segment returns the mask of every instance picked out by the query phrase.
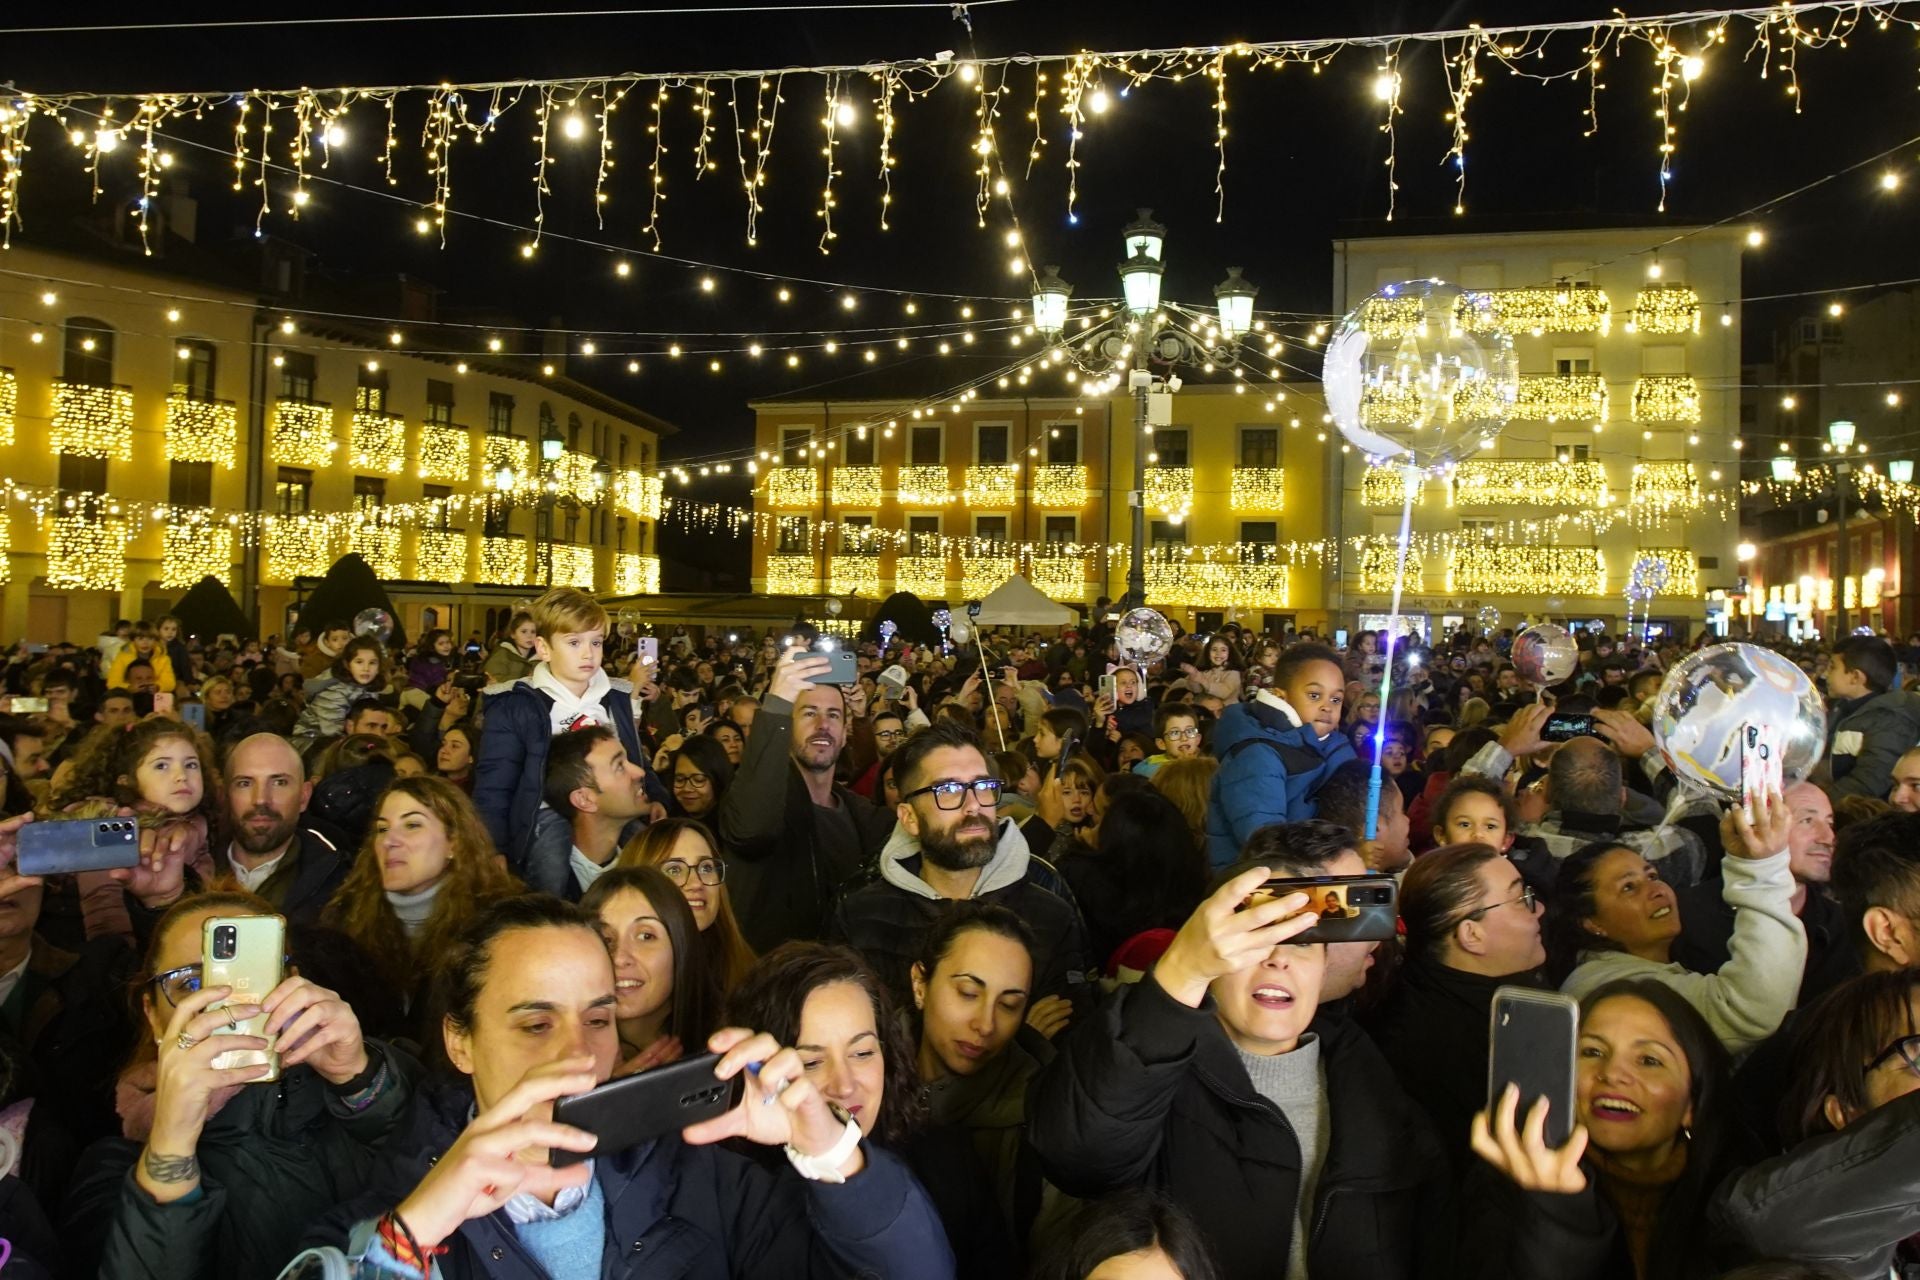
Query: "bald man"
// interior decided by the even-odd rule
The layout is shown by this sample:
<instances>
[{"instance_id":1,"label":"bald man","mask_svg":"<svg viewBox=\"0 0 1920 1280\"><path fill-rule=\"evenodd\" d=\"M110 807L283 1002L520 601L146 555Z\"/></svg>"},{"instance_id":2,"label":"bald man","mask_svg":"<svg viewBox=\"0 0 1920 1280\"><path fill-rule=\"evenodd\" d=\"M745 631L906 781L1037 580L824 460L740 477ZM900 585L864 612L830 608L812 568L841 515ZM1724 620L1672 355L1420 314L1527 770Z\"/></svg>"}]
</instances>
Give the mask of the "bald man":
<instances>
[{"instance_id":1,"label":"bald man","mask_svg":"<svg viewBox=\"0 0 1920 1280\"><path fill-rule=\"evenodd\" d=\"M287 740L270 732L248 736L230 750L225 764L226 815L232 841L215 861L243 887L267 899L292 923L315 923L352 864L353 851L301 820L314 786L305 776L301 758Z\"/></svg>"}]
</instances>

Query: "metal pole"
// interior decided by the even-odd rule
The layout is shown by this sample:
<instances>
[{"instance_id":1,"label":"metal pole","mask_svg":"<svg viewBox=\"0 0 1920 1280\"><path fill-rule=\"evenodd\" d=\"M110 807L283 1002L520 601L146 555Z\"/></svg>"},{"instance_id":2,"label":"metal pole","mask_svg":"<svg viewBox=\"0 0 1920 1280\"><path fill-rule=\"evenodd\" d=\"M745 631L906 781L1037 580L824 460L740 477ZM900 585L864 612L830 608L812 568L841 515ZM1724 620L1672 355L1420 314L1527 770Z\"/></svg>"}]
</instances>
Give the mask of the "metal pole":
<instances>
[{"instance_id":1,"label":"metal pole","mask_svg":"<svg viewBox=\"0 0 1920 1280\"><path fill-rule=\"evenodd\" d=\"M1837 552L1834 560L1835 568L1833 587L1836 609L1836 642L1843 640L1849 633L1849 622L1845 596L1845 585L1849 572L1848 501L1851 467L1849 462L1841 461L1837 466Z\"/></svg>"},{"instance_id":2,"label":"metal pole","mask_svg":"<svg viewBox=\"0 0 1920 1280\"><path fill-rule=\"evenodd\" d=\"M1135 416L1133 448L1133 483L1129 498L1131 509L1131 549L1128 578L1128 606L1137 608L1145 605L1144 551L1147 537L1144 501L1149 388L1151 377L1147 362L1145 317L1141 317L1142 325L1135 342L1135 366L1129 377L1135 398Z\"/></svg>"}]
</instances>

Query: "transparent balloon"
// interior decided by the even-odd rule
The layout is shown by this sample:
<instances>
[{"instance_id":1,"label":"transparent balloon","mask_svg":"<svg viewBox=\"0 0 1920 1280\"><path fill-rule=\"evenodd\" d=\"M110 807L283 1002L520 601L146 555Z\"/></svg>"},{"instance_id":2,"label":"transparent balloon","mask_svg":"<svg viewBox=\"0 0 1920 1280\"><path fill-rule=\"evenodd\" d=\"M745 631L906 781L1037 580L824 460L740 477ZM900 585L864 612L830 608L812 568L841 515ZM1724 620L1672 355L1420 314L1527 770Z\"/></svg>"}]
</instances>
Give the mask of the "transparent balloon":
<instances>
[{"instance_id":1,"label":"transparent balloon","mask_svg":"<svg viewBox=\"0 0 1920 1280\"><path fill-rule=\"evenodd\" d=\"M355 636L371 637L384 644L390 639L394 628L394 620L388 612L377 607L372 607L361 611L353 618L352 629Z\"/></svg>"},{"instance_id":2,"label":"transparent balloon","mask_svg":"<svg viewBox=\"0 0 1920 1280\"><path fill-rule=\"evenodd\" d=\"M622 639L629 639L637 635L640 629L641 618L638 611L630 608L624 608L615 613L615 631Z\"/></svg>"},{"instance_id":3,"label":"transparent balloon","mask_svg":"<svg viewBox=\"0 0 1920 1280\"><path fill-rule=\"evenodd\" d=\"M1484 632L1491 634L1499 628L1502 617L1501 612L1495 605L1482 605L1476 613L1476 621Z\"/></svg>"},{"instance_id":4,"label":"transparent balloon","mask_svg":"<svg viewBox=\"0 0 1920 1280\"><path fill-rule=\"evenodd\" d=\"M1131 610L1121 617L1115 628L1115 645L1121 660L1143 668L1164 658L1171 649L1174 639L1172 627L1164 615L1150 608L1140 607Z\"/></svg>"},{"instance_id":5,"label":"transparent balloon","mask_svg":"<svg viewBox=\"0 0 1920 1280\"><path fill-rule=\"evenodd\" d=\"M1651 728L1658 748L1676 775L1699 784L1723 799L1736 800L1742 796L1740 738L1746 724L1770 725L1787 781L1806 779L1825 752L1827 718L1823 702L1808 676L1792 661L1766 648L1734 641L1705 648L1683 659L1667 676L1655 699Z\"/></svg>"},{"instance_id":6,"label":"transparent balloon","mask_svg":"<svg viewBox=\"0 0 1920 1280\"><path fill-rule=\"evenodd\" d=\"M837 618L843 613L844 605L840 599L830 596L825 602L825 607L828 614Z\"/></svg>"},{"instance_id":7,"label":"transparent balloon","mask_svg":"<svg viewBox=\"0 0 1920 1280\"><path fill-rule=\"evenodd\" d=\"M964 645L973 638L973 627L968 621L956 618L951 620L948 629L948 635L954 643Z\"/></svg>"},{"instance_id":8,"label":"transparent balloon","mask_svg":"<svg viewBox=\"0 0 1920 1280\"><path fill-rule=\"evenodd\" d=\"M1468 457L1505 426L1515 407L1520 381L1511 334L1502 329L1490 294L1469 292L1442 281L1425 279L1384 286L1350 313L1327 346L1323 371L1324 400L1340 432L1355 447L1380 463L1440 470Z\"/></svg>"},{"instance_id":9,"label":"transparent balloon","mask_svg":"<svg viewBox=\"0 0 1920 1280\"><path fill-rule=\"evenodd\" d=\"M1563 627L1552 623L1541 623L1528 627L1514 639L1510 659L1522 678L1534 686L1543 687L1558 684L1572 676L1578 665L1578 650L1575 641Z\"/></svg>"}]
</instances>

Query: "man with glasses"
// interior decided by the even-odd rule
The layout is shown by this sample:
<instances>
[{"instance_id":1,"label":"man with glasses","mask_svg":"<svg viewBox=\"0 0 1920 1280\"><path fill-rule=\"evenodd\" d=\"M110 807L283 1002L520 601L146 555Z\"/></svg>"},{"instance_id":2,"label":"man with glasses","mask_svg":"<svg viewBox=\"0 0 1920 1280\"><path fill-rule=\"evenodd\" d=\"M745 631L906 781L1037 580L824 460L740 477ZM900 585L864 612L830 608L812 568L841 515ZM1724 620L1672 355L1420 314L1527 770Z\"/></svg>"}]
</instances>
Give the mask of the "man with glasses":
<instances>
[{"instance_id":1,"label":"man with glasses","mask_svg":"<svg viewBox=\"0 0 1920 1280\"><path fill-rule=\"evenodd\" d=\"M922 936L946 900L973 899L1009 908L1029 925L1035 937L1033 999L1084 996L1090 979L1084 925L1075 906L1036 881L1037 866L1017 825L996 814L1002 785L973 731L943 718L913 734L892 758L900 793L897 825L880 858L879 879L850 893L839 906L835 932L860 951L901 999L911 998L909 972Z\"/></svg>"}]
</instances>

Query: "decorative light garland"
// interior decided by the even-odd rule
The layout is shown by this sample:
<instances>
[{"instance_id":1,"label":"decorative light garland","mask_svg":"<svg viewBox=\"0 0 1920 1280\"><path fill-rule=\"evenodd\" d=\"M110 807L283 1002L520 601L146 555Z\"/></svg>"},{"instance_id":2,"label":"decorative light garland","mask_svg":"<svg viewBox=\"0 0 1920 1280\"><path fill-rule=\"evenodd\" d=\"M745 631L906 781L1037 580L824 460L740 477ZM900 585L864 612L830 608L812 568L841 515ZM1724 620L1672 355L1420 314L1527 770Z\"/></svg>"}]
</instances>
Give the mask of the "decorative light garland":
<instances>
[{"instance_id":1,"label":"decorative light garland","mask_svg":"<svg viewBox=\"0 0 1920 1280\"><path fill-rule=\"evenodd\" d=\"M927 599L943 598L947 592L948 559L943 556L902 556L896 562L894 585L897 591L908 592Z\"/></svg>"},{"instance_id":2,"label":"decorative light garland","mask_svg":"<svg viewBox=\"0 0 1920 1280\"><path fill-rule=\"evenodd\" d=\"M323 518L310 516L268 517L264 532L265 559L263 576L270 580L289 582L301 576L322 577L332 566L330 527Z\"/></svg>"},{"instance_id":3,"label":"decorative light garland","mask_svg":"<svg viewBox=\"0 0 1920 1280\"><path fill-rule=\"evenodd\" d=\"M1048 464L1033 467L1031 478L1032 505L1041 509L1079 509L1087 505L1089 498L1088 470L1084 465L1070 464Z\"/></svg>"},{"instance_id":4,"label":"decorative light garland","mask_svg":"<svg viewBox=\"0 0 1920 1280\"><path fill-rule=\"evenodd\" d=\"M981 509L1012 508L1016 499L1019 470L1018 464L1000 465L972 465L965 468L963 500L969 507Z\"/></svg>"},{"instance_id":5,"label":"decorative light garland","mask_svg":"<svg viewBox=\"0 0 1920 1280\"><path fill-rule=\"evenodd\" d=\"M1651 559L1665 566L1667 573L1665 582L1659 591L1684 597L1696 597L1699 593L1698 560L1693 549L1682 547L1640 548L1635 562Z\"/></svg>"},{"instance_id":6,"label":"decorative light garland","mask_svg":"<svg viewBox=\"0 0 1920 1280\"><path fill-rule=\"evenodd\" d=\"M1384 594L1393 591L1400 564L1398 542L1391 539L1369 540L1361 549L1358 574L1360 591ZM1420 555L1410 546L1405 559L1404 591L1416 594L1424 590L1424 569Z\"/></svg>"},{"instance_id":7,"label":"decorative light garland","mask_svg":"<svg viewBox=\"0 0 1920 1280\"><path fill-rule=\"evenodd\" d=\"M1087 578L1087 559L1083 554L1063 554L1037 556L1029 561L1029 579L1033 586L1051 599L1059 601L1085 602Z\"/></svg>"},{"instance_id":8,"label":"decorative light garland","mask_svg":"<svg viewBox=\"0 0 1920 1280\"><path fill-rule=\"evenodd\" d=\"M858 595L874 599L880 597L880 558L876 555L841 554L830 557L828 594L839 596Z\"/></svg>"},{"instance_id":9,"label":"decorative light garland","mask_svg":"<svg viewBox=\"0 0 1920 1280\"><path fill-rule=\"evenodd\" d=\"M1194 472L1192 467L1148 466L1145 470L1144 500L1148 506L1164 514L1178 514L1183 516L1191 510L1194 491Z\"/></svg>"},{"instance_id":10,"label":"decorative light garland","mask_svg":"<svg viewBox=\"0 0 1920 1280\"><path fill-rule=\"evenodd\" d=\"M1513 420L1553 422L1564 419L1603 424L1608 419L1609 396L1605 379L1597 375L1523 375L1519 381L1518 392L1510 416Z\"/></svg>"},{"instance_id":11,"label":"decorative light garland","mask_svg":"<svg viewBox=\"0 0 1920 1280\"><path fill-rule=\"evenodd\" d=\"M331 466L336 448L332 408L330 404L286 398L281 398L275 402L268 452L275 462L289 465L320 468Z\"/></svg>"},{"instance_id":12,"label":"decorative light garland","mask_svg":"<svg viewBox=\"0 0 1920 1280\"><path fill-rule=\"evenodd\" d=\"M1632 315L1632 330L1645 335L1669 335L1698 334L1700 328L1701 306L1698 293L1689 286L1671 285L1650 286L1639 291Z\"/></svg>"},{"instance_id":13,"label":"decorative light garland","mask_svg":"<svg viewBox=\"0 0 1920 1280\"><path fill-rule=\"evenodd\" d=\"M1655 522L1698 511L1702 505L1699 481L1693 464L1685 461L1656 461L1635 463L1629 501L1636 518Z\"/></svg>"},{"instance_id":14,"label":"decorative light garland","mask_svg":"<svg viewBox=\"0 0 1920 1280\"><path fill-rule=\"evenodd\" d=\"M422 529L416 535L414 555L414 576L416 580L449 583L462 583L468 581L469 549L469 536L465 531Z\"/></svg>"},{"instance_id":15,"label":"decorative light garland","mask_svg":"<svg viewBox=\"0 0 1920 1280\"><path fill-rule=\"evenodd\" d=\"M361 408L353 414L351 422L349 463L357 471L378 472L390 475L399 475L404 471L405 453L404 419L399 416Z\"/></svg>"},{"instance_id":16,"label":"decorative light garland","mask_svg":"<svg viewBox=\"0 0 1920 1280\"><path fill-rule=\"evenodd\" d=\"M1456 306L1455 319L1466 332L1477 334L1504 332L1517 335L1608 333L1611 323L1611 304L1603 289L1587 284L1566 284L1549 287L1527 287L1472 291L1463 296Z\"/></svg>"},{"instance_id":17,"label":"decorative light garland","mask_svg":"<svg viewBox=\"0 0 1920 1280\"><path fill-rule=\"evenodd\" d=\"M1281 467L1235 467L1231 474L1230 509L1236 512L1279 514L1284 511L1285 493L1285 473Z\"/></svg>"},{"instance_id":18,"label":"decorative light garland","mask_svg":"<svg viewBox=\"0 0 1920 1280\"><path fill-rule=\"evenodd\" d=\"M764 592L770 595L812 595L817 593L817 579L815 573L815 559L810 555L772 554L766 557Z\"/></svg>"},{"instance_id":19,"label":"decorative light garland","mask_svg":"<svg viewBox=\"0 0 1920 1280\"><path fill-rule=\"evenodd\" d=\"M660 477L647 475L635 468L617 472L614 478L616 506L642 519L657 520L661 517L663 505L663 481Z\"/></svg>"},{"instance_id":20,"label":"decorative light garland","mask_svg":"<svg viewBox=\"0 0 1920 1280\"><path fill-rule=\"evenodd\" d=\"M628 552L620 552L615 554L613 594L618 595L657 595L660 591L660 562L657 557Z\"/></svg>"},{"instance_id":21,"label":"decorative light garland","mask_svg":"<svg viewBox=\"0 0 1920 1280\"><path fill-rule=\"evenodd\" d=\"M979 599L989 594L1017 571L1019 561L1011 555L990 555L964 558L962 562L961 595L968 599Z\"/></svg>"},{"instance_id":22,"label":"decorative light garland","mask_svg":"<svg viewBox=\"0 0 1920 1280\"><path fill-rule=\"evenodd\" d=\"M175 392L166 401L165 454L169 461L210 463L229 470L235 468L237 455L237 408L231 401L193 398Z\"/></svg>"},{"instance_id":23,"label":"decorative light garland","mask_svg":"<svg viewBox=\"0 0 1920 1280\"><path fill-rule=\"evenodd\" d=\"M466 482L472 475L472 441L466 428L436 423L421 424L418 434L416 474L419 479L430 482Z\"/></svg>"},{"instance_id":24,"label":"decorative light garland","mask_svg":"<svg viewBox=\"0 0 1920 1280\"><path fill-rule=\"evenodd\" d=\"M480 544L480 582L492 584L522 584L528 582L529 546L525 539L504 535L500 536L482 536Z\"/></svg>"},{"instance_id":25,"label":"decorative light garland","mask_svg":"<svg viewBox=\"0 0 1920 1280\"><path fill-rule=\"evenodd\" d=\"M378 579L397 579L401 577L401 530L396 526L364 524L351 529L347 541L347 550L361 556Z\"/></svg>"},{"instance_id":26,"label":"decorative light garland","mask_svg":"<svg viewBox=\"0 0 1920 1280\"><path fill-rule=\"evenodd\" d=\"M946 465L922 465L898 467L896 479L896 501L903 507L943 506L950 502L954 496L950 489L950 473Z\"/></svg>"},{"instance_id":27,"label":"decorative light garland","mask_svg":"<svg viewBox=\"0 0 1920 1280\"><path fill-rule=\"evenodd\" d=\"M510 475L511 483L507 488L512 494L530 496L537 491L537 478L532 469L532 443L521 437L489 434L483 438L481 483L485 487L499 492L499 479L503 473Z\"/></svg>"},{"instance_id":28,"label":"decorative light garland","mask_svg":"<svg viewBox=\"0 0 1920 1280\"><path fill-rule=\"evenodd\" d=\"M1601 506L1608 492L1604 464L1593 460L1560 462L1553 459L1474 459L1458 463L1449 479L1450 506Z\"/></svg>"},{"instance_id":29,"label":"decorative light garland","mask_svg":"<svg viewBox=\"0 0 1920 1280\"><path fill-rule=\"evenodd\" d=\"M16 422L18 403L18 385L16 376L11 369L0 368L0 446L11 446L15 441Z\"/></svg>"},{"instance_id":30,"label":"decorative light garland","mask_svg":"<svg viewBox=\"0 0 1920 1280\"><path fill-rule=\"evenodd\" d=\"M809 510L819 506L819 476L816 468L809 466L783 466L768 469L766 473L766 491L768 505L775 509L800 509Z\"/></svg>"},{"instance_id":31,"label":"decorative light garland","mask_svg":"<svg viewBox=\"0 0 1920 1280\"><path fill-rule=\"evenodd\" d=\"M1250 545L1187 547L1178 552L1155 551L1143 565L1149 602L1188 608L1268 609L1285 607L1288 602L1288 569L1285 564L1262 558Z\"/></svg>"},{"instance_id":32,"label":"decorative light garland","mask_svg":"<svg viewBox=\"0 0 1920 1280\"><path fill-rule=\"evenodd\" d=\"M47 585L64 590L124 590L126 571L126 548L130 524L125 518L90 515L56 516L50 522L47 544Z\"/></svg>"},{"instance_id":33,"label":"decorative light garland","mask_svg":"<svg viewBox=\"0 0 1920 1280\"><path fill-rule=\"evenodd\" d=\"M1635 382L1632 400L1633 418L1637 423L1693 425L1703 420L1697 379L1683 375L1650 375L1641 377Z\"/></svg>"},{"instance_id":34,"label":"decorative light garland","mask_svg":"<svg viewBox=\"0 0 1920 1280\"><path fill-rule=\"evenodd\" d=\"M53 380L54 401L50 444L54 453L102 458L114 461L130 461L132 456L133 396L130 388L79 383L57 378Z\"/></svg>"},{"instance_id":35,"label":"decorative light garland","mask_svg":"<svg viewBox=\"0 0 1920 1280\"><path fill-rule=\"evenodd\" d=\"M231 586L235 544L234 530L226 524L204 518L166 524L163 537L162 586L171 589L186 589L195 585L208 575L215 577L224 585Z\"/></svg>"},{"instance_id":36,"label":"decorative light garland","mask_svg":"<svg viewBox=\"0 0 1920 1280\"><path fill-rule=\"evenodd\" d=\"M883 470L878 466L834 466L830 473L830 491L832 504L839 507L878 508L884 495Z\"/></svg>"},{"instance_id":37,"label":"decorative light garland","mask_svg":"<svg viewBox=\"0 0 1920 1280\"><path fill-rule=\"evenodd\" d=\"M1447 564L1447 591L1487 595L1524 596L1568 595L1597 598L1606 594L1605 557L1599 548L1554 546L1522 547L1491 545L1457 545L1452 551Z\"/></svg>"},{"instance_id":38,"label":"decorative light garland","mask_svg":"<svg viewBox=\"0 0 1920 1280\"><path fill-rule=\"evenodd\" d=\"M605 481L602 474L596 470L599 461L590 454L574 451L566 451L553 464L553 479L557 495L562 499L585 505L597 503L601 497Z\"/></svg>"},{"instance_id":39,"label":"decorative light garland","mask_svg":"<svg viewBox=\"0 0 1920 1280\"><path fill-rule=\"evenodd\" d=\"M1361 503L1369 509L1400 510L1410 497L1414 507L1423 506L1426 486L1424 474L1408 475L1401 467L1370 465L1363 475L1361 487Z\"/></svg>"},{"instance_id":40,"label":"decorative light garland","mask_svg":"<svg viewBox=\"0 0 1920 1280\"><path fill-rule=\"evenodd\" d=\"M536 558L541 581L548 581L554 586L566 586L589 592L595 591L595 559L592 547L565 543L541 542Z\"/></svg>"}]
</instances>

